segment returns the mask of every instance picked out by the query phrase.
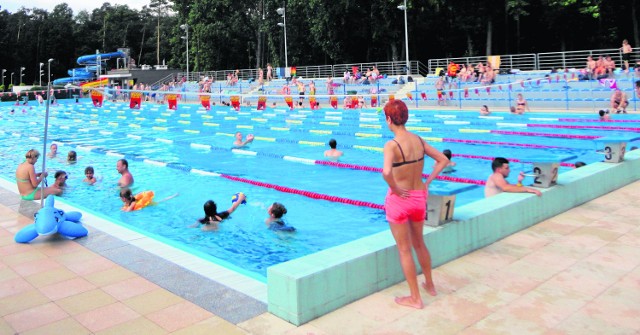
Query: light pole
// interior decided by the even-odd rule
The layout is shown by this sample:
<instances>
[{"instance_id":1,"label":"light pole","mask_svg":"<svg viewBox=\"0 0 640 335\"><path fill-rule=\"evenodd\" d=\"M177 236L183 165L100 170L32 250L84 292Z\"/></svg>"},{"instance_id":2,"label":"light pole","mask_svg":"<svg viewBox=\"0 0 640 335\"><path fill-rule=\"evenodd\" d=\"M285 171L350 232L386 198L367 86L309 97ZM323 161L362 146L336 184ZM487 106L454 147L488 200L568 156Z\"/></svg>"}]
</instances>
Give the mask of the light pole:
<instances>
[{"instance_id":1,"label":"light pole","mask_svg":"<svg viewBox=\"0 0 640 335\"><path fill-rule=\"evenodd\" d=\"M282 16L283 20L283 22L279 22L277 25L284 28L284 38L285 58L285 67L288 68L288 64L287 45L287 41L286 20L286 11L284 7L283 8L279 8L277 9L277 13Z\"/></svg>"},{"instance_id":2,"label":"light pole","mask_svg":"<svg viewBox=\"0 0 640 335\"><path fill-rule=\"evenodd\" d=\"M2 91L4 92L5 89L4 84L4 80L6 76L5 77L5 72L7 71L6 69L2 69L1 78L2 76L2 89L3 87Z\"/></svg>"},{"instance_id":3,"label":"light pole","mask_svg":"<svg viewBox=\"0 0 640 335\"><path fill-rule=\"evenodd\" d=\"M13 85L13 77L15 73L16 72L12 72L11 75L11 84L9 85Z\"/></svg>"},{"instance_id":4,"label":"light pole","mask_svg":"<svg viewBox=\"0 0 640 335\"><path fill-rule=\"evenodd\" d=\"M22 81L23 74L23 70L25 70L25 67L21 67L20 69L20 73L19 84L20 86L23 82Z\"/></svg>"},{"instance_id":5,"label":"light pole","mask_svg":"<svg viewBox=\"0 0 640 335\"><path fill-rule=\"evenodd\" d=\"M50 102L51 88L51 80L49 80L47 86L47 98L46 105L45 122L43 150L42 169L43 173L45 170L46 165L45 165L47 154L46 156L47 142L48 129L49 113ZM44 197L45 199L44 192L44 186L41 189L41 200L40 204L43 208ZM50 66L54 59L48 59L48 75L49 79L51 78Z\"/></svg>"},{"instance_id":6,"label":"light pole","mask_svg":"<svg viewBox=\"0 0 640 335\"><path fill-rule=\"evenodd\" d=\"M40 69L39 74L39 85L40 87L42 86L42 82L43 68L42 70L44 63L39 63L40 67L38 68Z\"/></svg>"},{"instance_id":7,"label":"light pole","mask_svg":"<svg viewBox=\"0 0 640 335\"><path fill-rule=\"evenodd\" d=\"M405 38L405 43L406 51L405 49L406 55L406 65L407 75L411 74L410 73L409 49L408 44L408 34L407 13L407 9L406 0L404 0L404 5L399 5L397 8L400 10L404 11L404 18Z\"/></svg>"},{"instance_id":8,"label":"light pole","mask_svg":"<svg viewBox=\"0 0 640 335\"><path fill-rule=\"evenodd\" d=\"M183 24L179 26L181 27L180 28L186 31L186 36L182 36L181 38L186 40L186 71L187 81L189 81L189 28L188 24Z\"/></svg>"}]
</instances>

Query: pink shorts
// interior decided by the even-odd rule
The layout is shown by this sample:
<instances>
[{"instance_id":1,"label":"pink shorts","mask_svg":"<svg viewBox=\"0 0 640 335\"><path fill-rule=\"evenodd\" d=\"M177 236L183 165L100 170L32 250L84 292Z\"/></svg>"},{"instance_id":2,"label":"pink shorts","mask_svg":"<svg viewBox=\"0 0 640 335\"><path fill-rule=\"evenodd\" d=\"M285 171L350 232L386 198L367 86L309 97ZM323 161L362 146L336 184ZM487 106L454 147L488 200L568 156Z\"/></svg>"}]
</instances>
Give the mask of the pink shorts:
<instances>
[{"instance_id":1,"label":"pink shorts","mask_svg":"<svg viewBox=\"0 0 640 335\"><path fill-rule=\"evenodd\" d=\"M407 221L416 222L421 222L425 220L427 207L426 203L427 199L427 192L424 190L409 190L410 194L408 198L402 198L389 190L385 199L385 206L386 218L390 223L399 224L407 223Z\"/></svg>"}]
</instances>

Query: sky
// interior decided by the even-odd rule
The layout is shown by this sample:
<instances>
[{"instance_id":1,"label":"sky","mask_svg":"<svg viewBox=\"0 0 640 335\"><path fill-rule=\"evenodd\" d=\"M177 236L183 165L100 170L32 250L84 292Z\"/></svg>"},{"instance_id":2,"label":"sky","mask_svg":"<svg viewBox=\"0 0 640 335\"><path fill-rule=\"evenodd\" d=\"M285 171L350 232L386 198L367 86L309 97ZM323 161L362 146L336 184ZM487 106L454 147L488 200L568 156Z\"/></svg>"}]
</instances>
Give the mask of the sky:
<instances>
[{"instance_id":1,"label":"sky","mask_svg":"<svg viewBox=\"0 0 640 335\"><path fill-rule=\"evenodd\" d=\"M56 5L62 3L66 2L73 11L74 15L82 10L86 10L90 12L94 9L101 7L104 2L108 2L112 5L128 5L130 8L140 10L145 5L149 4L151 0L99 0L95 1L87 0L68 0L64 1L48 0L32 0L28 1L20 0L5 0L0 2L1 10L7 10L12 13L15 13L20 7L33 8L37 8L44 9L51 12Z\"/></svg>"}]
</instances>

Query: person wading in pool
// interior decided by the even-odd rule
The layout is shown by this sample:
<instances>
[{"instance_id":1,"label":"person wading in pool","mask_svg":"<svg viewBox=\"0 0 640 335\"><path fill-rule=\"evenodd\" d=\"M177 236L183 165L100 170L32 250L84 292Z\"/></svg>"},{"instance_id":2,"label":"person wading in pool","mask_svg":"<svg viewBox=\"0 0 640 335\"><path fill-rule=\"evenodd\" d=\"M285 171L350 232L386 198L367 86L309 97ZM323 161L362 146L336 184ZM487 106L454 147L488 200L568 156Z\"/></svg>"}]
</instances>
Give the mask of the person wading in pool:
<instances>
[{"instance_id":1,"label":"person wading in pool","mask_svg":"<svg viewBox=\"0 0 640 335\"><path fill-rule=\"evenodd\" d=\"M242 193L238 193L238 199L232 203L232 206L225 211L221 212L217 212L217 207L216 203L212 200L206 201L203 207L204 209L205 216L197 221L192 227L197 227L203 225L201 229L204 231L213 230L217 230L220 222L230 217L231 214L237 209L239 205L246 201L246 196Z\"/></svg>"},{"instance_id":2,"label":"person wading in pool","mask_svg":"<svg viewBox=\"0 0 640 335\"><path fill-rule=\"evenodd\" d=\"M243 136L241 132L236 132L235 136L235 140L232 145L236 148L241 148L246 146L251 143L254 139L254 135L252 134L248 134L245 141L244 139L243 141Z\"/></svg>"},{"instance_id":3,"label":"person wading in pool","mask_svg":"<svg viewBox=\"0 0 640 335\"><path fill-rule=\"evenodd\" d=\"M540 191L536 189L523 186L522 181L525 175L521 172L518 177L518 184L516 185L510 184L506 179L509 175L510 171L509 162L507 159L500 157L496 157L492 163L492 168L493 172L486 182L485 191L485 197L490 197L504 192L517 193L532 193L538 196L542 195Z\"/></svg>"},{"instance_id":4,"label":"person wading in pool","mask_svg":"<svg viewBox=\"0 0 640 335\"><path fill-rule=\"evenodd\" d=\"M329 142L330 149L324 152L324 156L329 158L336 159L337 159L343 155L342 151L336 149L337 145L337 141L335 139L331 139Z\"/></svg>"},{"instance_id":5,"label":"person wading in pool","mask_svg":"<svg viewBox=\"0 0 640 335\"><path fill-rule=\"evenodd\" d=\"M37 200L41 199L42 190L38 186L48 175L46 171L41 173L36 173L34 166L41 154L36 150L31 148L26 154L26 161L17 166L16 173L16 180L18 189L22 199L25 200ZM52 186L44 188L44 195L45 197L52 194L57 195L61 194L63 190Z\"/></svg>"},{"instance_id":6,"label":"person wading in pool","mask_svg":"<svg viewBox=\"0 0 640 335\"><path fill-rule=\"evenodd\" d=\"M117 170L121 175L121 177L118 182L118 186L122 188L126 187L130 187L134 182L134 179L131 173L129 172L128 167L128 161L125 159L121 159L117 161L117 165L116 166Z\"/></svg>"},{"instance_id":7,"label":"person wading in pool","mask_svg":"<svg viewBox=\"0 0 640 335\"><path fill-rule=\"evenodd\" d=\"M426 213L426 204L429 185L447 165L449 161L443 154L428 144L419 136L408 131L405 126L408 119L408 109L405 103L400 100L392 100L385 105L384 111L388 128L393 132L395 137L384 145L383 177L389 186L384 205L391 232L396 242L402 269L410 290L410 296L395 297L396 304L420 309L424 307L418 285L415 265L412 252L413 247L424 274L425 282L421 286L432 296L437 295L431 272L431 258L424 241L423 230ZM423 183L422 176L425 154L437 162L428 178Z\"/></svg>"}]
</instances>

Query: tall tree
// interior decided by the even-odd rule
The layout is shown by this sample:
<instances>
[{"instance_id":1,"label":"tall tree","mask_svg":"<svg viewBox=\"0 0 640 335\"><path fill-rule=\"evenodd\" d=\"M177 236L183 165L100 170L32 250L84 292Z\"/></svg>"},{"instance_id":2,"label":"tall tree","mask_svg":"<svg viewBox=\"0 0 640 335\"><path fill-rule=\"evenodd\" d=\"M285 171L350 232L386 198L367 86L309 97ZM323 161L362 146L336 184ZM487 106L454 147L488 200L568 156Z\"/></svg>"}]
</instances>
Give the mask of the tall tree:
<instances>
[{"instance_id":1,"label":"tall tree","mask_svg":"<svg viewBox=\"0 0 640 335\"><path fill-rule=\"evenodd\" d=\"M165 16L170 7L168 0L151 0L149 6L153 10L156 15L157 21L157 28L156 33L157 41L156 64L160 65L160 38L161 34L160 29L160 23L161 17Z\"/></svg>"}]
</instances>

